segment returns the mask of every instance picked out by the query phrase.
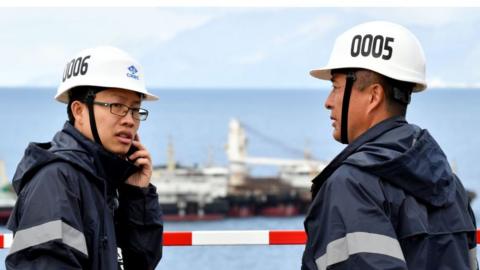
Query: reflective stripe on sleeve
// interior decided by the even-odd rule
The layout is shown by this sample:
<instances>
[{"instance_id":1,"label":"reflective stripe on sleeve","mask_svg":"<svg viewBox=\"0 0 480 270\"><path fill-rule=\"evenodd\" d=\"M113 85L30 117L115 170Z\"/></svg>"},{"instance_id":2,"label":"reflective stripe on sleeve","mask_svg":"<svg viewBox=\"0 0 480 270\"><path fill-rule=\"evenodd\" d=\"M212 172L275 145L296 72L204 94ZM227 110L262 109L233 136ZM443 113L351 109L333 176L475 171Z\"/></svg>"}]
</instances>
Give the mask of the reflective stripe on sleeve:
<instances>
[{"instance_id":1,"label":"reflective stripe on sleeve","mask_svg":"<svg viewBox=\"0 0 480 270\"><path fill-rule=\"evenodd\" d=\"M398 240L384 235L362 232L348 233L345 237L330 242L327 246L325 254L315 260L318 270L324 270L329 266L347 260L351 255L359 253L373 253L393 257L405 262L405 260Z\"/></svg>"},{"instance_id":2,"label":"reflective stripe on sleeve","mask_svg":"<svg viewBox=\"0 0 480 270\"><path fill-rule=\"evenodd\" d=\"M478 269L477 260L477 255L476 248L473 248L469 250L469 254L470 268L472 270L476 270Z\"/></svg>"},{"instance_id":3,"label":"reflective stripe on sleeve","mask_svg":"<svg viewBox=\"0 0 480 270\"><path fill-rule=\"evenodd\" d=\"M88 254L85 237L82 232L59 220L56 220L22 230L20 230L15 233L12 245L9 254L11 254L27 248L54 240L59 240L66 245L75 249L88 256Z\"/></svg>"}]
</instances>

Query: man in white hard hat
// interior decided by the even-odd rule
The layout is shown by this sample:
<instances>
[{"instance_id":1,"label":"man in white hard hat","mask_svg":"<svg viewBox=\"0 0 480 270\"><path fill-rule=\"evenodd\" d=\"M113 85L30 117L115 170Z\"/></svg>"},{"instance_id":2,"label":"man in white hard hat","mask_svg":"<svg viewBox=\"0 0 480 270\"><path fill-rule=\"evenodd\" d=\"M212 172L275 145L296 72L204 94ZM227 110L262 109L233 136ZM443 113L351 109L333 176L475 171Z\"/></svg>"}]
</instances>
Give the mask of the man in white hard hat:
<instances>
[{"instance_id":1,"label":"man in white hard hat","mask_svg":"<svg viewBox=\"0 0 480 270\"><path fill-rule=\"evenodd\" d=\"M475 222L466 192L460 181L452 171L445 155L428 131L408 123L405 117L411 94L425 89L425 58L420 43L408 29L393 23L377 21L358 25L348 30L337 38L327 66L310 72L313 77L332 81L332 89L324 105L331 112L334 139L348 145L312 182L312 202L304 223L308 238L302 261L302 270L349 269L477 269L476 253Z\"/></svg>"},{"instance_id":2,"label":"man in white hard hat","mask_svg":"<svg viewBox=\"0 0 480 270\"><path fill-rule=\"evenodd\" d=\"M148 110L141 108L142 100L153 100L158 99L146 90L141 66L125 52L113 47L103 46L81 51L68 61L56 97L58 101L68 104L67 109L69 119L50 143L31 143L26 150L13 179L13 186L18 195L18 200L8 223L8 228L14 232L14 239L6 261L6 269L87 269L118 270L122 265L124 269L154 269L162 257L162 243L163 223L156 189L150 182L152 163L150 153L141 142L137 132L141 121L147 120Z\"/></svg>"}]
</instances>

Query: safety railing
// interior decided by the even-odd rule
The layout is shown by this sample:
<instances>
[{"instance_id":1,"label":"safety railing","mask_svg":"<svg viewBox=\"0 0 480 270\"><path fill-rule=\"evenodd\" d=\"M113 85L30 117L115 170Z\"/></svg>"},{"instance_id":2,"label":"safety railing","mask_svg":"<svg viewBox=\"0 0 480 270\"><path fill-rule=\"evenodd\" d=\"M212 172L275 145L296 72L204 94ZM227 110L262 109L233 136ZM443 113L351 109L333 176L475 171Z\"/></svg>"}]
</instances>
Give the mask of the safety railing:
<instances>
[{"instance_id":1,"label":"safety railing","mask_svg":"<svg viewBox=\"0 0 480 270\"><path fill-rule=\"evenodd\" d=\"M164 235L164 246L180 246L203 245L300 245L306 243L306 235L304 231L296 230L275 230L271 231L267 230L245 230L241 231L203 231L181 232L166 232Z\"/></svg>"}]
</instances>

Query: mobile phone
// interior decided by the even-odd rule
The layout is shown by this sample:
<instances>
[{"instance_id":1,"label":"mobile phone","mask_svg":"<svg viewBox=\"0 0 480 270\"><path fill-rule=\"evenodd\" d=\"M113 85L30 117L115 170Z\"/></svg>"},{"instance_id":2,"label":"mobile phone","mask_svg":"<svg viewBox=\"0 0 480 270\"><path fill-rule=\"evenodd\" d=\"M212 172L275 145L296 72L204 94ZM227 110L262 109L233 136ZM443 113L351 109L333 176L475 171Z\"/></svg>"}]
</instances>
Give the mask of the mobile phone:
<instances>
[{"instance_id":1,"label":"mobile phone","mask_svg":"<svg viewBox=\"0 0 480 270\"><path fill-rule=\"evenodd\" d=\"M127 160L133 163L134 161L135 163L135 160L131 160L129 159L130 155L131 155L137 151L140 150L132 144L130 148L126 154L126 156Z\"/></svg>"},{"instance_id":2,"label":"mobile phone","mask_svg":"<svg viewBox=\"0 0 480 270\"><path fill-rule=\"evenodd\" d=\"M136 161L134 160L130 160L129 157L134 153L139 150L136 146L133 145L133 142L127 153L126 152L126 156L127 160L133 163ZM135 134L134 140L138 140L138 136L136 135Z\"/></svg>"}]
</instances>

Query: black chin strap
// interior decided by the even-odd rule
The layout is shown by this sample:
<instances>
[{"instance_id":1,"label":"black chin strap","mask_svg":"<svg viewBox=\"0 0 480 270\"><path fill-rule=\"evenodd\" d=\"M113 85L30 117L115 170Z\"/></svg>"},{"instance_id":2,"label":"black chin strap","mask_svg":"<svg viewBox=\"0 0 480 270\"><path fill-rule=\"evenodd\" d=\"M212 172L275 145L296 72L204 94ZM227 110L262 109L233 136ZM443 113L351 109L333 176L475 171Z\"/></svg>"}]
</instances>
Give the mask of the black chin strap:
<instances>
[{"instance_id":1,"label":"black chin strap","mask_svg":"<svg viewBox=\"0 0 480 270\"><path fill-rule=\"evenodd\" d=\"M346 75L346 87L345 85L343 100L342 105L341 126L341 143L345 144L349 144L348 137L348 117L350 98L353 84L356 79L355 73L353 72L348 72Z\"/></svg>"},{"instance_id":2,"label":"black chin strap","mask_svg":"<svg viewBox=\"0 0 480 270\"><path fill-rule=\"evenodd\" d=\"M103 146L99 136L96 124L94 113L94 106L93 102L95 98L96 93L92 90L89 90L86 97L86 103L89 111L90 125L93 137L96 143L97 143L102 146Z\"/></svg>"}]
</instances>

